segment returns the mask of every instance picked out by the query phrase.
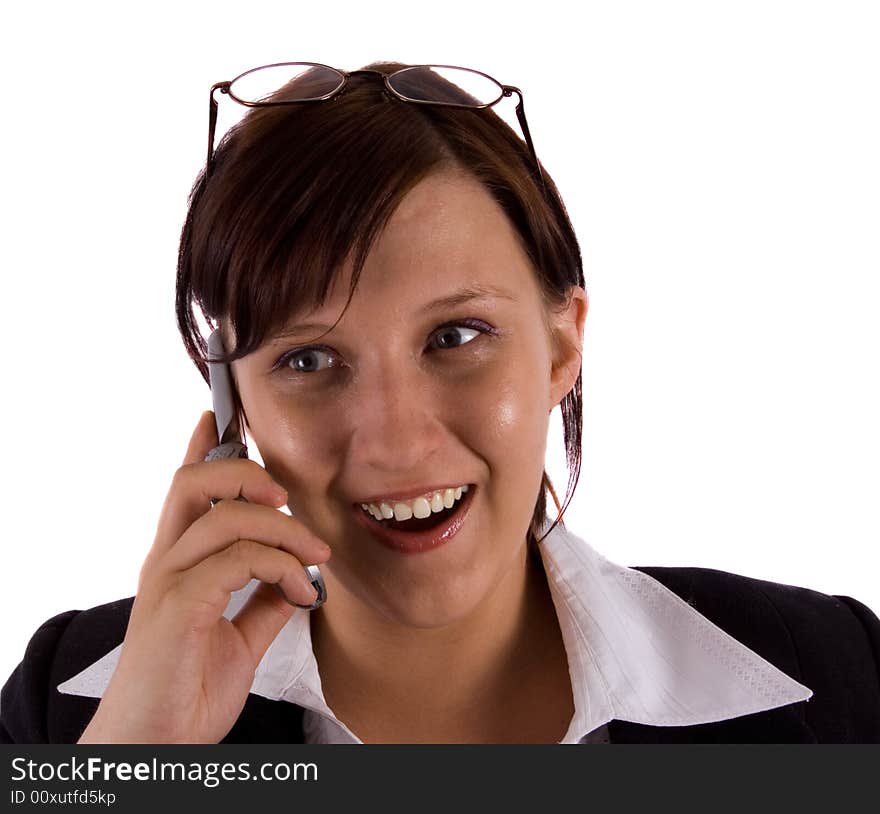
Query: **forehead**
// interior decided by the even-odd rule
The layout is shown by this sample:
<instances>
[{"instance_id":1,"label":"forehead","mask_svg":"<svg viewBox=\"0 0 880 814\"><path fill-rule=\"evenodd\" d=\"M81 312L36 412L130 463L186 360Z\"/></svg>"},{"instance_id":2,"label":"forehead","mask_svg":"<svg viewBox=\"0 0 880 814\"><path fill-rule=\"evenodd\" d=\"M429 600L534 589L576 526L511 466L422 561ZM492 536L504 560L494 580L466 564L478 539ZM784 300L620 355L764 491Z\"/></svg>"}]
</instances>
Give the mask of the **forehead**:
<instances>
[{"instance_id":1,"label":"forehead","mask_svg":"<svg viewBox=\"0 0 880 814\"><path fill-rule=\"evenodd\" d=\"M435 291L465 282L507 287L516 292L527 281L535 282L535 275L518 235L504 211L482 184L466 174L443 172L428 176L411 189L392 214L371 247L358 286L366 284L376 293L389 289L399 291L401 286L423 290L427 284ZM334 282L331 294L346 296L350 286L352 265L349 261Z\"/></svg>"},{"instance_id":2,"label":"forehead","mask_svg":"<svg viewBox=\"0 0 880 814\"><path fill-rule=\"evenodd\" d=\"M414 186L405 196L392 214L380 236L386 243L410 237L419 239L422 244L443 246L462 244L475 238L482 241L491 234L502 238L515 238L515 232L503 210L481 183L467 174L446 172L431 174Z\"/></svg>"},{"instance_id":3,"label":"forehead","mask_svg":"<svg viewBox=\"0 0 880 814\"><path fill-rule=\"evenodd\" d=\"M389 220L388 228L395 226L410 226L433 220L459 220L463 223L476 216L482 219L505 216L484 185L468 173L449 171L431 173L413 186L402 199Z\"/></svg>"}]
</instances>

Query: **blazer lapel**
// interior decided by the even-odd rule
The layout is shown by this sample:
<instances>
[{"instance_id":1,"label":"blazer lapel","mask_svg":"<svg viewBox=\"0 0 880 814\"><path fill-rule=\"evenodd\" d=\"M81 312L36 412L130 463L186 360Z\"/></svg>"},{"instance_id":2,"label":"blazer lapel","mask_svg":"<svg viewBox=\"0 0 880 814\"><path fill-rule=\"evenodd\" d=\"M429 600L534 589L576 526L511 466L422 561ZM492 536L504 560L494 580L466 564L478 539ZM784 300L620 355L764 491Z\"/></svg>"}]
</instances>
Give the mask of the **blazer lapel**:
<instances>
[{"instance_id":1,"label":"blazer lapel","mask_svg":"<svg viewBox=\"0 0 880 814\"><path fill-rule=\"evenodd\" d=\"M608 723L609 743L816 743L817 739L811 728L805 723L804 701L782 707L716 722L686 726L655 726L619 720L613 720Z\"/></svg>"},{"instance_id":2,"label":"blazer lapel","mask_svg":"<svg viewBox=\"0 0 880 814\"><path fill-rule=\"evenodd\" d=\"M304 743L303 720L304 709L291 702L272 700L250 693L247 698L243 710L236 722L221 743Z\"/></svg>"}]
</instances>

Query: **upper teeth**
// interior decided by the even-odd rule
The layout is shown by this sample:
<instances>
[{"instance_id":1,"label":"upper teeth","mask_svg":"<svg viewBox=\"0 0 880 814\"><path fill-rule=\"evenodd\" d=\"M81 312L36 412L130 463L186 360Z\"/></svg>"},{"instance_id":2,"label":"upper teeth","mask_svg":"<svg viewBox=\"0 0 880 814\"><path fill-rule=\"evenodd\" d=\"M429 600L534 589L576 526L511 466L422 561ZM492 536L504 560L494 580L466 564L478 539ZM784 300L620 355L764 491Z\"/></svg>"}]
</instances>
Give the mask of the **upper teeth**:
<instances>
[{"instance_id":1,"label":"upper teeth","mask_svg":"<svg viewBox=\"0 0 880 814\"><path fill-rule=\"evenodd\" d=\"M407 520L413 517L420 519L449 508L468 491L468 486L464 485L456 488L448 488L417 497L409 501L382 501L378 503L360 504L363 510L369 513L377 520L388 519L394 519L398 521Z\"/></svg>"}]
</instances>

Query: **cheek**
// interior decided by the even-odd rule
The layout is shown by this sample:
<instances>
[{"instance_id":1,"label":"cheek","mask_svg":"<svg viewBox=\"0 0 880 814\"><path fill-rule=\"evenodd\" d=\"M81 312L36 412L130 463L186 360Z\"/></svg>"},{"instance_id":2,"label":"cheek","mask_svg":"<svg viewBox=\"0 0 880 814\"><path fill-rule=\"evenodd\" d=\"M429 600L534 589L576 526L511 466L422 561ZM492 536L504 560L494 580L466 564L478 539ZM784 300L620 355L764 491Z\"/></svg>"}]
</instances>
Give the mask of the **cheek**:
<instances>
[{"instance_id":1,"label":"cheek","mask_svg":"<svg viewBox=\"0 0 880 814\"><path fill-rule=\"evenodd\" d=\"M241 394L246 401L249 420L249 432L258 449L267 471L291 493L300 493L315 485L316 466L318 462L330 460L325 444L329 439L327 433L320 431L320 424L309 410L297 409L291 400L269 390L263 390L257 398L245 390Z\"/></svg>"},{"instance_id":2,"label":"cheek","mask_svg":"<svg viewBox=\"0 0 880 814\"><path fill-rule=\"evenodd\" d=\"M458 404L467 403L471 429L480 435L472 439L474 449L484 449L487 456L494 456L495 460L489 463L503 466L509 476L514 477L517 472L532 480L535 468L540 473L543 468L549 419L545 396L547 372L542 366L540 358L523 355L507 364L494 366L492 375L460 396Z\"/></svg>"}]
</instances>

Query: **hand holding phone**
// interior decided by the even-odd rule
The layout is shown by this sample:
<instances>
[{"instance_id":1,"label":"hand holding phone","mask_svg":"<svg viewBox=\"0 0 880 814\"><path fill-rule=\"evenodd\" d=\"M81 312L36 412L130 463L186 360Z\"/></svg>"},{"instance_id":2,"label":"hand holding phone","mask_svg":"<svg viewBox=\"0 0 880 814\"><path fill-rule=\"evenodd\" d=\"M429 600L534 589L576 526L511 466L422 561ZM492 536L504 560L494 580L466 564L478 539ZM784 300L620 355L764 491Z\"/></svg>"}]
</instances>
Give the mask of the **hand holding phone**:
<instances>
[{"instance_id":1,"label":"hand holding phone","mask_svg":"<svg viewBox=\"0 0 880 814\"><path fill-rule=\"evenodd\" d=\"M276 582L293 601L308 605L318 597L302 565L326 562L331 550L295 518L276 510L288 500L285 492L257 462L237 458L203 461L209 450L219 445L212 412L205 412L194 431L183 465L177 470L163 506L154 542L141 569L137 591L117 666L97 710L78 743L217 743L225 737L242 711L259 661L295 609L272 589ZM259 585L232 619L223 616L232 592L245 587L254 577L267 583Z\"/></svg>"},{"instance_id":2,"label":"hand holding phone","mask_svg":"<svg viewBox=\"0 0 880 814\"><path fill-rule=\"evenodd\" d=\"M228 446L223 454L213 412L204 412L193 434L183 464L176 472L162 509L155 539L141 569L136 594L117 666L92 720L78 743L217 743L225 737L241 713L253 682L255 669L274 639L298 607L317 608L327 593L318 590L306 568L328 561L331 549L295 518L277 510L287 502L287 494L263 467ZM254 578L262 581L231 620L223 616L233 591L242 589Z\"/></svg>"},{"instance_id":3,"label":"hand holding phone","mask_svg":"<svg viewBox=\"0 0 880 814\"><path fill-rule=\"evenodd\" d=\"M210 361L209 366L209 378L219 443L205 457L206 461L231 458L248 458L247 449L243 442L240 421L235 408L231 375L227 364ZM307 605L291 602L295 606L313 610L321 606L326 600L326 588L319 569L316 565L309 565L304 569L317 592L317 597L314 602ZM225 352L219 329L212 332L208 341L208 359L217 359ZM290 601L276 584L275 588L286 601ZM245 500L242 496L237 500Z\"/></svg>"}]
</instances>

